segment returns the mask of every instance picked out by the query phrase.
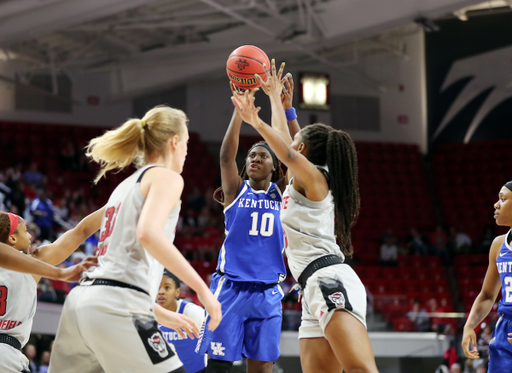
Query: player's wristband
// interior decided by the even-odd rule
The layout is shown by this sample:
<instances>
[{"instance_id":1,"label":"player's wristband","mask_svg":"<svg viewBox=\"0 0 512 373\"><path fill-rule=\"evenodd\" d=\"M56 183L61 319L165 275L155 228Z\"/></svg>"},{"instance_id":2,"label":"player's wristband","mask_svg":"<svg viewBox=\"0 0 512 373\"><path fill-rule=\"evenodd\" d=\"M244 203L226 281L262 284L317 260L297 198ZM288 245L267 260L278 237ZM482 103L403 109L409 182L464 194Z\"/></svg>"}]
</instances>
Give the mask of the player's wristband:
<instances>
[{"instance_id":1,"label":"player's wristband","mask_svg":"<svg viewBox=\"0 0 512 373\"><path fill-rule=\"evenodd\" d=\"M285 114L288 122L293 120L298 118L297 117L297 116L295 108L291 107L290 109L286 110L285 109Z\"/></svg>"}]
</instances>

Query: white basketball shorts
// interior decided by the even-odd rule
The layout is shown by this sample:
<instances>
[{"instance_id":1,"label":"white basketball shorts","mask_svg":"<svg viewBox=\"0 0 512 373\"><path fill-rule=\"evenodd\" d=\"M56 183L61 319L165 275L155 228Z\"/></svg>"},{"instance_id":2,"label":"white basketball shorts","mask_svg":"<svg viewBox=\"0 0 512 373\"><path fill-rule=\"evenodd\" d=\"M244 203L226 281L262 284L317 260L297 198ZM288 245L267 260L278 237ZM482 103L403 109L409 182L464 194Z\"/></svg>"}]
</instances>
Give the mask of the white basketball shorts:
<instances>
[{"instance_id":1,"label":"white basketball shorts","mask_svg":"<svg viewBox=\"0 0 512 373\"><path fill-rule=\"evenodd\" d=\"M346 264L338 264L323 268L317 271L307 280L306 287L303 292L302 303L302 318L301 325L299 329L299 339L304 338L310 338L325 337L325 329L330 321L335 310L344 310L350 313L366 327L366 293L365 288L358 276L350 266Z\"/></svg>"},{"instance_id":2,"label":"white basketball shorts","mask_svg":"<svg viewBox=\"0 0 512 373\"><path fill-rule=\"evenodd\" d=\"M168 373L180 368L182 364L178 357L167 343L159 329L152 308L154 303L147 295L131 289L107 286L78 286L70 292L64 306L50 362L49 372L54 373Z\"/></svg>"},{"instance_id":3,"label":"white basketball shorts","mask_svg":"<svg viewBox=\"0 0 512 373\"><path fill-rule=\"evenodd\" d=\"M7 344L0 343L0 372L4 373L11 373L30 372L29 365L28 367L29 362L26 356L22 352Z\"/></svg>"}]
</instances>

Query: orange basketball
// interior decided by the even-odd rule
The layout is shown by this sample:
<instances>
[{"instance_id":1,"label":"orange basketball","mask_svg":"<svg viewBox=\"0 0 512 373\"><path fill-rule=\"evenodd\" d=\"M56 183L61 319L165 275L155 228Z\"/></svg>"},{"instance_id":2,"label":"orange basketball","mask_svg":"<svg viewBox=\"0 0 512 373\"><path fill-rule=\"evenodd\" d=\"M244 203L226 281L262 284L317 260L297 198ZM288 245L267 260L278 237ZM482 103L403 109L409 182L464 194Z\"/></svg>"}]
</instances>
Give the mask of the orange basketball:
<instances>
[{"instance_id":1,"label":"orange basketball","mask_svg":"<svg viewBox=\"0 0 512 373\"><path fill-rule=\"evenodd\" d=\"M260 85L254 75L257 74L266 82L266 75L262 66L264 62L269 70L270 68L270 62L268 57L264 51L257 47L250 45L244 45L234 50L230 55L228 59L226 68L229 79L238 87L242 89L252 89L260 86Z\"/></svg>"}]
</instances>

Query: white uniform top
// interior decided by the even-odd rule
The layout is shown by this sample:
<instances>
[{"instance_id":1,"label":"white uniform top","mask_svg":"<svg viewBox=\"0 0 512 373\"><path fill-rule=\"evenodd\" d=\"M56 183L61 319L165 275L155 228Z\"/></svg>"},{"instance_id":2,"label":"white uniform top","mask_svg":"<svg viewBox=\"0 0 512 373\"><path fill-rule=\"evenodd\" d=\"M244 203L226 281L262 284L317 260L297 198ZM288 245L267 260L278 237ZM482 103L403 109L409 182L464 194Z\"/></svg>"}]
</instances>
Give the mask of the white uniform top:
<instances>
[{"instance_id":1,"label":"white uniform top","mask_svg":"<svg viewBox=\"0 0 512 373\"><path fill-rule=\"evenodd\" d=\"M84 276L88 278L96 278L116 280L139 287L149 293L151 300L156 299L164 268L141 244L138 240L136 234L137 225L145 199L140 189L140 176L152 165L148 165L143 167L122 182L113 192L108 201L105 215L102 221L100 237L98 248L99 266L94 268ZM180 209L178 206L171 211L164 228L164 233L169 240L173 242Z\"/></svg>"},{"instance_id":2,"label":"white uniform top","mask_svg":"<svg viewBox=\"0 0 512 373\"><path fill-rule=\"evenodd\" d=\"M332 194L330 190L325 199L321 201L311 201L297 191L293 186L293 177L287 186L283 195L282 210L280 215L283 228L285 232L285 240L286 252L289 267L293 276L297 280L308 264L322 256L333 254L339 256L343 262L345 258L336 242L335 229L335 208Z\"/></svg>"},{"instance_id":3,"label":"white uniform top","mask_svg":"<svg viewBox=\"0 0 512 373\"><path fill-rule=\"evenodd\" d=\"M37 284L32 275L22 273L0 268L0 333L9 335L18 339L23 346L28 342L32 328L34 313L35 315L37 300Z\"/></svg>"}]
</instances>

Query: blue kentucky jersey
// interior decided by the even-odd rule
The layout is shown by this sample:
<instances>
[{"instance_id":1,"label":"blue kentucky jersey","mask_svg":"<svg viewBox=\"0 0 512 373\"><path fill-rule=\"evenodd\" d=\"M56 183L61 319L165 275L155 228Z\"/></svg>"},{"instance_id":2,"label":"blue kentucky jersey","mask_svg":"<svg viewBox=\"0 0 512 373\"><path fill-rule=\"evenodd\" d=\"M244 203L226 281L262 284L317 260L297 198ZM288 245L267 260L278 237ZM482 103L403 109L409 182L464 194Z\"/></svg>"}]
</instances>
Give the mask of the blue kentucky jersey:
<instances>
[{"instance_id":1,"label":"blue kentucky jersey","mask_svg":"<svg viewBox=\"0 0 512 373\"><path fill-rule=\"evenodd\" d=\"M159 328L167 342L175 347L176 352L184 367L187 372L192 373L198 372L206 367L205 357L204 354L198 354L194 352L197 344L197 339L191 339L187 336L183 339L176 331L159 324ZM190 303L181 299L181 301L177 312L183 314L185 307Z\"/></svg>"},{"instance_id":2,"label":"blue kentucky jersey","mask_svg":"<svg viewBox=\"0 0 512 373\"><path fill-rule=\"evenodd\" d=\"M512 248L508 242L511 232L510 230L506 236L497 258L496 261L497 268L499 273L502 285L502 298L499 303L498 313L506 316L512 319Z\"/></svg>"},{"instance_id":3,"label":"blue kentucky jersey","mask_svg":"<svg viewBox=\"0 0 512 373\"><path fill-rule=\"evenodd\" d=\"M272 283L277 283L286 273L282 252L283 248L283 231L280 218L282 195L276 183L271 183L267 191L256 191L251 188L248 181L244 180L234 201L224 209L226 236L219 257L217 271L224 273L227 278L233 281Z\"/></svg>"}]
</instances>

